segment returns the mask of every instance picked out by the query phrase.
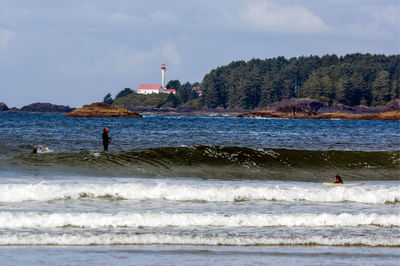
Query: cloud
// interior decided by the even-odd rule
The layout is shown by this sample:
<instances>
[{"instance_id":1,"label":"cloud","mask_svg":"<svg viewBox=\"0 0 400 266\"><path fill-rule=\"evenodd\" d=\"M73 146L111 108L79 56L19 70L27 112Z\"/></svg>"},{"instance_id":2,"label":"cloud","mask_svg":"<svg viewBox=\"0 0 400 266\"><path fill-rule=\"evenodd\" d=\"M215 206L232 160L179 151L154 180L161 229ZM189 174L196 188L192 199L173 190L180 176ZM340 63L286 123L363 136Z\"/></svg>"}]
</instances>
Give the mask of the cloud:
<instances>
[{"instance_id":1,"label":"cloud","mask_svg":"<svg viewBox=\"0 0 400 266\"><path fill-rule=\"evenodd\" d=\"M304 7L294 5L286 6L281 6L272 1L248 1L243 10L239 12L239 18L248 26L253 30L265 32L292 33L298 33L303 34L323 32L329 29L327 25L323 22L321 18L315 15L310 11Z\"/></svg>"},{"instance_id":2,"label":"cloud","mask_svg":"<svg viewBox=\"0 0 400 266\"><path fill-rule=\"evenodd\" d=\"M11 40L12 36L12 32L8 30L2 29L0 29L0 48L2 48L6 47L10 40Z\"/></svg>"},{"instance_id":3,"label":"cloud","mask_svg":"<svg viewBox=\"0 0 400 266\"><path fill-rule=\"evenodd\" d=\"M141 80L153 74L153 70L157 71L162 63L174 68L179 67L182 61L181 57L176 49L176 45L171 41L165 41L149 49L142 49L126 46L121 46L117 47L113 46L107 48L103 48L95 53L102 55L98 57L87 55L86 60L77 57L71 58L66 58L63 63L58 65L58 70L65 80L74 79L96 79L96 77L109 78L109 79L118 78L134 77Z\"/></svg>"},{"instance_id":4,"label":"cloud","mask_svg":"<svg viewBox=\"0 0 400 266\"><path fill-rule=\"evenodd\" d=\"M170 62L174 65L176 66L180 64L182 60L176 49L176 46L171 42L167 42L163 44L161 50L162 48L162 55Z\"/></svg>"},{"instance_id":5,"label":"cloud","mask_svg":"<svg viewBox=\"0 0 400 266\"><path fill-rule=\"evenodd\" d=\"M394 37L398 40L400 32L400 28L399 7L393 6L367 6L360 7L360 15L362 18L355 22L350 23L346 23L335 27L334 32L338 35L343 35L365 39L374 39L378 38L381 39L390 40Z\"/></svg>"},{"instance_id":6,"label":"cloud","mask_svg":"<svg viewBox=\"0 0 400 266\"><path fill-rule=\"evenodd\" d=\"M380 25L393 26L399 29L399 25L400 20L399 16L400 10L400 5L396 6L392 6L380 7L379 9L373 8L365 8L364 11L367 15L369 15L374 22L375 23Z\"/></svg>"}]
</instances>

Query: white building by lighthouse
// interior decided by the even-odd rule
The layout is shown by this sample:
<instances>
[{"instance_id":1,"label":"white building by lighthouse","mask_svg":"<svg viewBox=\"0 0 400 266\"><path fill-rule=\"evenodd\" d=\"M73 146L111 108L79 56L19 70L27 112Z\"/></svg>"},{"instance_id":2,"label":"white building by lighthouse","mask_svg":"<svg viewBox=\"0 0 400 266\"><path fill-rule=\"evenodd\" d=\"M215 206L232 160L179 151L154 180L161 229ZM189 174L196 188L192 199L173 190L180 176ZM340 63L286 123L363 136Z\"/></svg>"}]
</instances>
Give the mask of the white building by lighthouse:
<instances>
[{"instance_id":1,"label":"white building by lighthouse","mask_svg":"<svg viewBox=\"0 0 400 266\"><path fill-rule=\"evenodd\" d=\"M165 78L166 66L167 65L163 64L161 66L161 75L162 73L161 79L162 83L160 84L140 84L137 90L139 94L151 94L156 93L154 94L165 93L171 93L176 94L176 90L174 89L167 89L165 83Z\"/></svg>"}]
</instances>

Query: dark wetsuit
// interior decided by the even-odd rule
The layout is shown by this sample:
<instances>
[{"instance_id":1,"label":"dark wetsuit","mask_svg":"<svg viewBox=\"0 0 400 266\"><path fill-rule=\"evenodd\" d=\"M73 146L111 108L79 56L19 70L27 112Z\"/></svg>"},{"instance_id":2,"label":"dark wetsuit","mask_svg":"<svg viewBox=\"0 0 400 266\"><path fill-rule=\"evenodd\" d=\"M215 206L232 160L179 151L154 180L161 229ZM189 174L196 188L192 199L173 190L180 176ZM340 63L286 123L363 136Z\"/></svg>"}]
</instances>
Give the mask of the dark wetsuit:
<instances>
[{"instance_id":1,"label":"dark wetsuit","mask_svg":"<svg viewBox=\"0 0 400 266\"><path fill-rule=\"evenodd\" d=\"M108 146L110 142L110 139L112 138L109 137L107 132L103 132L102 135L104 150L108 150Z\"/></svg>"}]
</instances>

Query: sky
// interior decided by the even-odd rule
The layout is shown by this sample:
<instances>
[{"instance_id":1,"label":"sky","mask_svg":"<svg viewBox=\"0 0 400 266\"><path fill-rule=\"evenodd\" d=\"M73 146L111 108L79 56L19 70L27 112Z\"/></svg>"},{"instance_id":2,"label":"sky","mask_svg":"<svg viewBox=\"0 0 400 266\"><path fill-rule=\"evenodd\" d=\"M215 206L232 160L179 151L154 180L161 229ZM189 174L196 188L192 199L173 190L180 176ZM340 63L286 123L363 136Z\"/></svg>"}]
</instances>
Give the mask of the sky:
<instances>
[{"instance_id":1,"label":"sky","mask_svg":"<svg viewBox=\"0 0 400 266\"><path fill-rule=\"evenodd\" d=\"M400 0L203 0L199 1L185 0L148 0L144 1L120 0L0 0L0 102L4 102L10 107L20 107L36 102L47 102L77 107L99 101L109 92L114 96L124 88L136 89L139 84L161 84L161 64L167 64L166 81L178 79L182 82L201 82L204 76L213 69L237 60L263 59L283 56L287 58L312 55L364 53L392 55L400 53Z\"/></svg>"}]
</instances>

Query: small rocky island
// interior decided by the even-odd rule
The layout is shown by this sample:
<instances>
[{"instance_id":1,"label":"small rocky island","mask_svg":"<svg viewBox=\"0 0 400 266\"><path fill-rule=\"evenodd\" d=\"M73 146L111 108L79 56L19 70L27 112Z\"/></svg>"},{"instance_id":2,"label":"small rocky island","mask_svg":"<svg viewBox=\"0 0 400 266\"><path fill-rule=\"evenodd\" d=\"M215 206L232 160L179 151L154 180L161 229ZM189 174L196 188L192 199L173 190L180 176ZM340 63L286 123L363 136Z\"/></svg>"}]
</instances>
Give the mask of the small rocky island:
<instances>
[{"instance_id":1,"label":"small rocky island","mask_svg":"<svg viewBox=\"0 0 400 266\"><path fill-rule=\"evenodd\" d=\"M111 105L112 104L103 103L97 102L99 103L94 103L89 105L85 105L81 108L79 108L65 115L67 117L142 117L141 115L135 112L127 110L127 109Z\"/></svg>"},{"instance_id":2,"label":"small rocky island","mask_svg":"<svg viewBox=\"0 0 400 266\"><path fill-rule=\"evenodd\" d=\"M44 103L38 102L27 105L19 109L15 107L9 108L8 107L4 102L0 102L0 112L5 113L67 113L73 111L74 109L69 106L61 105L57 105L49 103Z\"/></svg>"}]
</instances>

